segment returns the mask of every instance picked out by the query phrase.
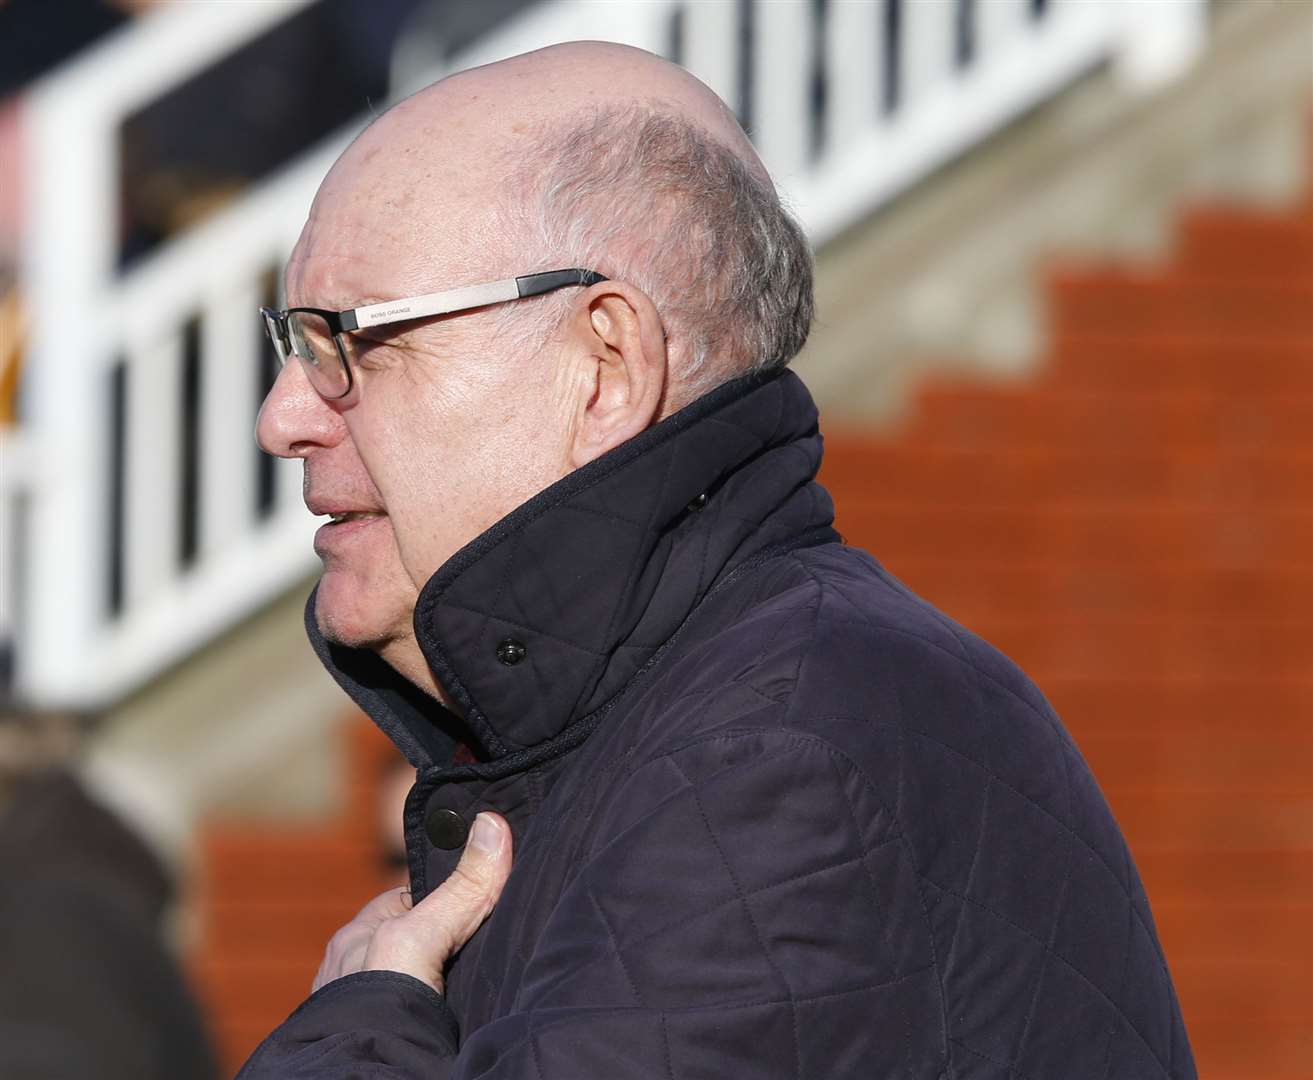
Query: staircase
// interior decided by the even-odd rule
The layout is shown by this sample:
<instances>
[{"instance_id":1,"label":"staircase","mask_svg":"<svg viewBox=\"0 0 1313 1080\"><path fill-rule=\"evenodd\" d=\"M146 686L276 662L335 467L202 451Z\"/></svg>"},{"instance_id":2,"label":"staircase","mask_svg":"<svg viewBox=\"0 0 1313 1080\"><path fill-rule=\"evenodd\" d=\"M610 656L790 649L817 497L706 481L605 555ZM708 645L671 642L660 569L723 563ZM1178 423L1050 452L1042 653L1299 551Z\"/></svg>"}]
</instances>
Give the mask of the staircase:
<instances>
[{"instance_id":1,"label":"staircase","mask_svg":"<svg viewBox=\"0 0 1313 1080\"><path fill-rule=\"evenodd\" d=\"M1104 266L1055 266L1047 283L1053 345L1037 376L1023 383L940 382L924 386L903 428L882 433L830 431L823 480L835 494L841 530L927 598L1010 654L1038 681L1078 740L1122 823L1148 888L1203 1076L1212 1080L1313 1079L1313 605L1313 201L1286 214L1207 209L1185 215L1174 261L1147 271ZM362 719L346 731L351 744L347 807L338 821L298 830L211 828L207 837L206 939L194 967L225 1061L233 1068L304 997L328 938L365 900L393 883L380 867L374 833L376 780L396 752Z\"/></svg>"}]
</instances>

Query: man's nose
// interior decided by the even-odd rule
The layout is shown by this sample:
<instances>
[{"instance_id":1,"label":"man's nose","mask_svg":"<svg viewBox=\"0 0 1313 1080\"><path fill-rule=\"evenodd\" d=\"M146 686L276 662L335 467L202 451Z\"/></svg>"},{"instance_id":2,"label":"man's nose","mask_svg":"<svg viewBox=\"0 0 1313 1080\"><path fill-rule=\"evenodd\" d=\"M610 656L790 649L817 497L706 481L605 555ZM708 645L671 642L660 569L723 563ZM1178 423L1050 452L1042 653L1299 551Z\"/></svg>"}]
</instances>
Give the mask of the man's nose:
<instances>
[{"instance_id":1,"label":"man's nose","mask_svg":"<svg viewBox=\"0 0 1313 1080\"><path fill-rule=\"evenodd\" d=\"M256 440L261 449L272 455L289 458L304 457L314 449L334 445L341 440L346 425L340 413L321 397L310 383L299 362L293 359L282 368L261 405L256 426Z\"/></svg>"}]
</instances>

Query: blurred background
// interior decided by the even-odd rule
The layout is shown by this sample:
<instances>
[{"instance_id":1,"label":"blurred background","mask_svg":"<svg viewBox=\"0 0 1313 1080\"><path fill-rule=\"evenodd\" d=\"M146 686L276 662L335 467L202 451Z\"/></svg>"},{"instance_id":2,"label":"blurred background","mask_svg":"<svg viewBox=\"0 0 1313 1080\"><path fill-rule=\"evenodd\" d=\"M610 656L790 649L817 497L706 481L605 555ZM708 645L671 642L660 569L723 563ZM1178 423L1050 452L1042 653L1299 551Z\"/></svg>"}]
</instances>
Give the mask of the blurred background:
<instances>
[{"instance_id":1,"label":"blurred background","mask_svg":"<svg viewBox=\"0 0 1313 1080\"><path fill-rule=\"evenodd\" d=\"M306 993L327 938L365 899L398 880L397 809L409 778L397 752L339 695L305 643L300 613L316 569L296 465L261 457L251 435L270 372L255 308L279 300L279 273L327 165L373 114L441 74L572 37L628 41L684 63L734 107L817 245L819 323L796 367L820 401L840 530L931 601L1014 657L1048 695L1090 762L1126 833L1153 905L1203 1077L1313 1079L1313 3L1303 0L391 0L0 0L0 842L0 900L0 1075L226 1077ZM22 1061L54 1002L64 1009L62 1058ZM132 963L77 935L110 909ZM100 1010L103 1031L71 1022ZM68 1004L80 973L87 1002Z\"/></svg>"}]
</instances>

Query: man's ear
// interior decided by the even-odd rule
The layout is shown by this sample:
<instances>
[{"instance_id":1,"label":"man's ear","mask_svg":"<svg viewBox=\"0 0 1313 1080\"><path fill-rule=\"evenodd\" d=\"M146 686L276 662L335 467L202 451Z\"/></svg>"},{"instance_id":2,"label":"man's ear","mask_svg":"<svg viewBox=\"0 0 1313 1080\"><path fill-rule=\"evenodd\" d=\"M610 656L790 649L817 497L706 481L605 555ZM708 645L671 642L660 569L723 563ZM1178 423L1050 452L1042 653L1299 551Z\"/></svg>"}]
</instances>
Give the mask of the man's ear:
<instances>
[{"instance_id":1,"label":"man's ear","mask_svg":"<svg viewBox=\"0 0 1313 1080\"><path fill-rule=\"evenodd\" d=\"M582 367L570 455L572 465L577 469L646 429L658 420L666 388L668 357L665 334L655 307L647 295L627 283L608 281L592 286L582 297L570 327L570 345Z\"/></svg>"}]
</instances>

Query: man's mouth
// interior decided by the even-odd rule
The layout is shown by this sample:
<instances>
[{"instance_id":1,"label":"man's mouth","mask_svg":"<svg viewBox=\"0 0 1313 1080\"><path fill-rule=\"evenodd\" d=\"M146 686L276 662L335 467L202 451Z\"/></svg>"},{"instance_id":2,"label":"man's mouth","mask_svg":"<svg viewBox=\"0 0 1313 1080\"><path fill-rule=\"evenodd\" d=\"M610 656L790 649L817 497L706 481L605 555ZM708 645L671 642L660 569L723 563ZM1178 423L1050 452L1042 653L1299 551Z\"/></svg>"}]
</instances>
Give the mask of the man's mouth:
<instances>
[{"instance_id":1,"label":"man's mouth","mask_svg":"<svg viewBox=\"0 0 1313 1080\"><path fill-rule=\"evenodd\" d=\"M329 518L316 532L314 546L317 553L323 558L331 554L343 554L360 538L371 534L370 525L386 517L386 512L374 510L346 510L334 511L324 509L320 512Z\"/></svg>"}]
</instances>

